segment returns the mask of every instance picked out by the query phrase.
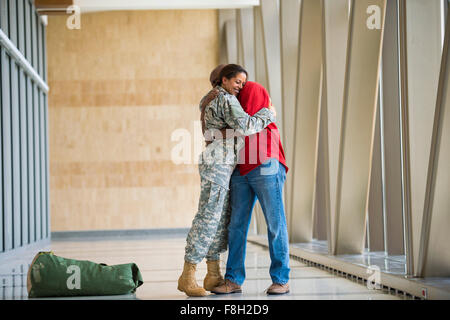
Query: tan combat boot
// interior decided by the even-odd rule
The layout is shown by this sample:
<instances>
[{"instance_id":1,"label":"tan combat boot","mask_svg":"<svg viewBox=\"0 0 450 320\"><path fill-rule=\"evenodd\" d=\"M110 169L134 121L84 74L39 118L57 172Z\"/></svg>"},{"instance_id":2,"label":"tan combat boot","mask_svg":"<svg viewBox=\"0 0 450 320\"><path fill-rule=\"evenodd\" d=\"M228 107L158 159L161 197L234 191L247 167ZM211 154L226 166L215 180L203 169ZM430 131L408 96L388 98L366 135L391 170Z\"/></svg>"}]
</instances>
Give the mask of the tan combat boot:
<instances>
[{"instance_id":1,"label":"tan combat boot","mask_svg":"<svg viewBox=\"0 0 450 320\"><path fill-rule=\"evenodd\" d=\"M220 272L220 260L213 260L209 261L206 261L207 265L207 273L203 283L203 286L205 290L210 291L214 288L223 284L224 284L224 279Z\"/></svg>"},{"instance_id":2,"label":"tan combat boot","mask_svg":"<svg viewBox=\"0 0 450 320\"><path fill-rule=\"evenodd\" d=\"M185 293L189 296L196 296L194 297L202 296L206 296L206 290L198 285L195 278L196 265L185 261L183 271L178 281L178 290L179 290Z\"/></svg>"}]
</instances>

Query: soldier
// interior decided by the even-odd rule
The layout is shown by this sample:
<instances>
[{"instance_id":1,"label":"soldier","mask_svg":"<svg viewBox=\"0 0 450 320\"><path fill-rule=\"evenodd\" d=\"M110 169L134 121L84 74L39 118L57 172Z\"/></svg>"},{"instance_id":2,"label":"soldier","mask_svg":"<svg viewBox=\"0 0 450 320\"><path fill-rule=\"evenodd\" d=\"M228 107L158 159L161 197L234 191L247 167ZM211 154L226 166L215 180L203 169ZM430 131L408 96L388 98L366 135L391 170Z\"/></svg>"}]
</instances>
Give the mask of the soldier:
<instances>
[{"instance_id":1,"label":"soldier","mask_svg":"<svg viewBox=\"0 0 450 320\"><path fill-rule=\"evenodd\" d=\"M247 80L247 72L240 65L228 64L220 70L218 84L215 88L217 95L211 102L207 102L214 94L209 94L201 100L200 106L205 133L205 137L208 141L205 149L200 156L199 163L199 171L201 179L201 190L198 211L193 220L191 228L186 239L187 243L185 250L183 271L178 281L178 290L184 292L189 296L205 296L206 292L223 283L224 280L220 272L220 254L227 249L227 226L230 218L229 201L229 183L231 175L236 165L239 150L244 146L243 136L259 132L275 120L276 113L274 107L263 108L252 116L244 112L236 97ZM196 266L203 258L207 259L208 272L204 280L204 288L199 286L196 282L195 277Z\"/></svg>"}]
</instances>

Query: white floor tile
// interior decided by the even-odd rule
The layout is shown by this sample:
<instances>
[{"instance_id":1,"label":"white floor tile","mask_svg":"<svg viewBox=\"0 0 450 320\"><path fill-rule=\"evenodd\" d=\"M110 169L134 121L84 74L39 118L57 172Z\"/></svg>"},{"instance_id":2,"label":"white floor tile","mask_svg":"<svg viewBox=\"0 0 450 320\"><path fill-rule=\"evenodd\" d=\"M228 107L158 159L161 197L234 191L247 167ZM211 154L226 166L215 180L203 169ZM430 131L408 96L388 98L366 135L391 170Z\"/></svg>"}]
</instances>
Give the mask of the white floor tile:
<instances>
[{"instance_id":1,"label":"white floor tile","mask_svg":"<svg viewBox=\"0 0 450 320\"><path fill-rule=\"evenodd\" d=\"M247 278L243 286L243 294L221 295L212 294L202 298L191 298L177 290L177 281L183 268L184 258L185 237L172 239L150 240L146 239L94 241L53 241L49 249L56 255L72 259L87 260L111 265L134 262L138 265L144 280L144 284L138 288L136 295L92 297L88 299L209 299L254 300L269 299L293 299L297 300L312 299L320 299L333 300L338 299L367 300L384 299L388 300L401 298L380 291L370 290L363 285L331 274L325 271L308 266L298 261L291 259L290 264L290 293L282 296L268 296L264 291L272 284L269 273L270 259L267 249L257 245L249 243L247 247L246 268ZM27 263L31 263L34 253L7 265L0 266L0 299L27 299L26 284ZM200 286L206 273L206 262L198 264L197 280ZM222 274L225 273L227 255L223 254L221 261ZM12 268L15 274L23 274L12 277Z\"/></svg>"}]
</instances>

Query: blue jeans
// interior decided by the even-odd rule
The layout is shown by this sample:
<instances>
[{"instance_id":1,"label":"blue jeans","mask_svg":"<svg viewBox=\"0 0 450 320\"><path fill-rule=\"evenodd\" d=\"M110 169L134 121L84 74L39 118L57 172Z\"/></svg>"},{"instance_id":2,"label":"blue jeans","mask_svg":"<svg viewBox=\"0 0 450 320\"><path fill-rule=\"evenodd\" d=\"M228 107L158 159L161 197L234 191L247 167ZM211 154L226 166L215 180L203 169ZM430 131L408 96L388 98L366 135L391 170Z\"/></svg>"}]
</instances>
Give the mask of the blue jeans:
<instances>
[{"instance_id":1,"label":"blue jeans","mask_svg":"<svg viewBox=\"0 0 450 320\"><path fill-rule=\"evenodd\" d=\"M282 190L286 176L285 167L275 159L271 159L242 177L237 169L233 172L230 185L231 217L228 232L228 242L229 250L225 278L239 285L245 281L245 260L247 236L253 208L257 197L263 210L268 229L268 238L271 263L269 271L273 283L284 284L289 281L289 248L287 228L284 207L282 200Z\"/></svg>"}]
</instances>

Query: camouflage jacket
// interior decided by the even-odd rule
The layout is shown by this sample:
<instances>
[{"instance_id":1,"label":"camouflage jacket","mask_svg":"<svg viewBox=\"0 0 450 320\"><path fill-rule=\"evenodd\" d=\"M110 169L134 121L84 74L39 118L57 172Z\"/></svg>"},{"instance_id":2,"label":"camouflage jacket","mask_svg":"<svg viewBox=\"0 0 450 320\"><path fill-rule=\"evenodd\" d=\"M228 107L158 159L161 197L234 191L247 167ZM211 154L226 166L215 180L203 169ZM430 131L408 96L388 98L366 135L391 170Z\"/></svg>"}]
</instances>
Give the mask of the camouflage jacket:
<instances>
[{"instance_id":1,"label":"camouflage jacket","mask_svg":"<svg viewBox=\"0 0 450 320\"><path fill-rule=\"evenodd\" d=\"M243 109L235 96L230 94L220 86L216 86L219 91L219 95L205 107L204 122L207 131L229 128L230 133L236 132L243 136L229 138L217 139L210 143L200 155L199 160L199 172L201 177L218 184L228 189L231 175L236 165L239 151L244 145L244 136L251 135L261 131L271 123L275 121L274 114L267 108L263 108L252 116L248 115ZM203 100L207 97L206 96L200 101L200 112ZM216 136L221 132L216 132Z\"/></svg>"}]
</instances>

